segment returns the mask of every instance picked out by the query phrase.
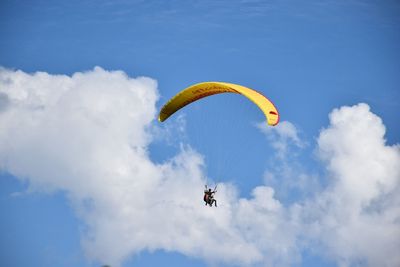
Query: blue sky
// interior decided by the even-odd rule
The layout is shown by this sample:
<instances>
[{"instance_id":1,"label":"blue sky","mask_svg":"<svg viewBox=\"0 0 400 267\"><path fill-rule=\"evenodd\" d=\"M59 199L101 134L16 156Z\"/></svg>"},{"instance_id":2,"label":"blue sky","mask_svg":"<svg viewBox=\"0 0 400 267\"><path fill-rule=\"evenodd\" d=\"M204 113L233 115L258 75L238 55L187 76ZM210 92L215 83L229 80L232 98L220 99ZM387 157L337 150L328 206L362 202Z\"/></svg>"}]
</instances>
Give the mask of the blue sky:
<instances>
[{"instance_id":1,"label":"blue sky","mask_svg":"<svg viewBox=\"0 0 400 267\"><path fill-rule=\"evenodd\" d=\"M160 266L166 263L177 266L360 266L395 266L400 261L392 252L399 248L400 235L398 198L394 197L400 188L399 161L400 68L400 4L396 1L195 1L5 1L0 3L0 128L5 129L0 136L0 206L3 213L0 264L10 266L100 266L104 264L127 266ZM168 99L187 86L201 81L225 81L245 85L263 92L277 105L283 123L277 128L266 128L262 113L248 100L236 95L221 95L195 103L161 125L155 120L157 111ZM205 181L221 183L220 208L204 210L201 193ZM364 244L377 239L387 250L381 257L373 255L373 248ZM140 191L149 204L138 204L129 195ZM159 239L152 236L164 219L169 233L159 232ZM364 239L353 233L355 229L370 230L371 234ZM208 231L201 222L212 215L209 224L214 230ZM169 221L163 210L167 210L178 219ZM173 192L171 204L161 194ZM197 229L202 239L189 229ZM387 226L385 232L375 225Z\"/></svg>"}]
</instances>

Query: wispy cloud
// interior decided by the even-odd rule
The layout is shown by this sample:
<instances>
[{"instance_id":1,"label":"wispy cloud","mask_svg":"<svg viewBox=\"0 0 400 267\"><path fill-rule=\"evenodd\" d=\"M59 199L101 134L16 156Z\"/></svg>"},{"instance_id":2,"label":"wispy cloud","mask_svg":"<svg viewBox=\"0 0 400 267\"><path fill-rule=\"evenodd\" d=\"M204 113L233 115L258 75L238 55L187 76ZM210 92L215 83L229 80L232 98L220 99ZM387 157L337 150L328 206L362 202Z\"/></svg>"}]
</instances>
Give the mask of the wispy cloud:
<instances>
[{"instance_id":1,"label":"wispy cloud","mask_svg":"<svg viewBox=\"0 0 400 267\"><path fill-rule=\"evenodd\" d=\"M259 123L256 126L265 136L271 147L275 150L267 165L263 179L265 184L274 188L279 199L285 203L292 203L301 200L305 197L313 194L321 189L320 178L317 173L313 173L303 166L300 156L304 154L305 150L308 146L307 142L301 137L301 132L295 125L288 121L283 121L274 127L268 126L264 123Z\"/></svg>"},{"instance_id":2,"label":"wispy cloud","mask_svg":"<svg viewBox=\"0 0 400 267\"><path fill-rule=\"evenodd\" d=\"M262 131L268 139L273 147L276 149L278 157L282 159L286 157L288 152L289 147L292 146L299 148L303 148L306 144L305 142L300 139L297 128L291 123L287 121L281 121L278 125L274 127L270 127L265 124L265 122L260 123L256 125L258 129Z\"/></svg>"}]
</instances>

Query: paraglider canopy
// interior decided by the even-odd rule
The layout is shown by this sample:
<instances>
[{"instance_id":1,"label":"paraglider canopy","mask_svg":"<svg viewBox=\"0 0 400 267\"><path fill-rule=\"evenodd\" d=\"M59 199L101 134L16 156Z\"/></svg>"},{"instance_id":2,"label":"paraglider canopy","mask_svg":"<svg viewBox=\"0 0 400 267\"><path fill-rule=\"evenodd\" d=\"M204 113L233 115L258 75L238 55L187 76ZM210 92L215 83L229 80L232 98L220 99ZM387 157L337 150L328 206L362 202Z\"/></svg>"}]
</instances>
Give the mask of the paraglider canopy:
<instances>
[{"instance_id":1,"label":"paraglider canopy","mask_svg":"<svg viewBox=\"0 0 400 267\"><path fill-rule=\"evenodd\" d=\"M254 102L262 111L266 117L268 124L272 126L277 125L279 121L279 114L273 103L262 94L252 89L240 85L222 82L203 82L191 86L183 90L169 100L162 108L159 114L158 120L162 122L169 118L173 114L180 109L189 104L205 97L217 94L226 93L234 93L243 95Z\"/></svg>"}]
</instances>

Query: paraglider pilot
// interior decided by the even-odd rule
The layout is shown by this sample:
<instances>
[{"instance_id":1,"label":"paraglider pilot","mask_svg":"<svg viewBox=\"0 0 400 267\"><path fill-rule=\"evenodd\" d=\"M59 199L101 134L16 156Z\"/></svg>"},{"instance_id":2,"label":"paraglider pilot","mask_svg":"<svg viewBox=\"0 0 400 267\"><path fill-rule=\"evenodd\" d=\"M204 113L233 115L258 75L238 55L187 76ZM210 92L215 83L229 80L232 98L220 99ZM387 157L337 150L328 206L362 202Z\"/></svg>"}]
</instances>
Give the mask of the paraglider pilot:
<instances>
[{"instance_id":1,"label":"paraglider pilot","mask_svg":"<svg viewBox=\"0 0 400 267\"><path fill-rule=\"evenodd\" d=\"M204 195L203 199L205 203L206 206L208 204L211 208L214 203L215 203L215 207L217 207L217 202L214 198L214 194L217 192L216 189L216 187L212 192L211 188L208 188L207 190L207 185L205 185Z\"/></svg>"}]
</instances>

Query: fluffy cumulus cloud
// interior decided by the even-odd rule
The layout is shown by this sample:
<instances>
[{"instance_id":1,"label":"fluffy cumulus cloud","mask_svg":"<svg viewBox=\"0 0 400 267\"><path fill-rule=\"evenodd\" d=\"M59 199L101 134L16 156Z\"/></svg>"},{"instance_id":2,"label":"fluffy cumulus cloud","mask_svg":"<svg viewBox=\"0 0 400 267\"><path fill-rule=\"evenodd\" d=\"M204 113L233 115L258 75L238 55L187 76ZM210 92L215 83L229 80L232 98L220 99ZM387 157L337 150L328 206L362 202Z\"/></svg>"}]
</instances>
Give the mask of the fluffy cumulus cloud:
<instances>
[{"instance_id":1,"label":"fluffy cumulus cloud","mask_svg":"<svg viewBox=\"0 0 400 267\"><path fill-rule=\"evenodd\" d=\"M29 183L30 190L37 192L49 192L60 190L66 193L77 214L87 226L81 243L90 258L114 265L118 265L129 256L144 250L163 249L167 251L176 251L212 262L247 264L264 261L264 248L274 248L272 243L259 245L252 241L255 232L244 235L242 227L254 228L250 221L238 222L239 214L245 207L254 206L253 214L266 210L265 219L272 217L279 221L283 208L267 204L274 199L270 189L259 189L255 191L254 199L238 202L233 187L221 184L219 191L219 199L222 203L218 209L199 209L203 185L203 157L187 146L182 146L181 152L163 164L155 164L149 157L148 146L153 139L151 124L156 114L155 106L158 96L155 80L143 77L134 79L119 71L108 72L98 67L94 70L69 76L48 74L41 72L32 74L4 69L0 73L1 92L0 135L0 168ZM292 245L283 237L283 246ZM266 233L274 234L272 225Z\"/></svg>"},{"instance_id":2,"label":"fluffy cumulus cloud","mask_svg":"<svg viewBox=\"0 0 400 267\"><path fill-rule=\"evenodd\" d=\"M311 233L322 245L330 256L338 261L342 267L357 263L363 266L400 266L400 260L399 252L400 248L400 147L396 145L392 146L386 145L384 137L385 129L381 119L370 111L369 106L365 104L360 104L355 106L336 109L330 114L330 126L321 131L318 141L319 156L325 161L331 180L330 186L313 201L309 203L303 208L308 217Z\"/></svg>"},{"instance_id":3,"label":"fluffy cumulus cloud","mask_svg":"<svg viewBox=\"0 0 400 267\"><path fill-rule=\"evenodd\" d=\"M163 163L156 163L151 160L148 149L154 138L154 125L158 93L156 81L148 78L131 78L121 71L109 71L96 68L88 72L76 73L71 76L36 73L32 74L4 69L0 69L0 168L27 182L32 192L64 191L75 211L86 227L82 235L82 246L90 259L117 266L129 257L145 250L153 251L159 249L178 252L213 263L226 263L233 265L289 266L301 262L301 252L316 244L323 249L312 251L335 260L344 266L354 264L377 266L399 266L399 195L399 147L386 145L384 139L385 130L381 120L364 104L332 111L330 125L320 133L317 146L321 158L326 165L330 181L327 187L314 196L288 206L279 201L272 186L262 185L254 188L251 198L239 198L234 187L227 183L219 184L219 209L199 209L204 181L204 157L185 144L177 154ZM300 148L304 145L292 124L285 122L274 132L265 133L281 140L282 146L276 147L278 152L287 153L291 143Z\"/></svg>"}]
</instances>

